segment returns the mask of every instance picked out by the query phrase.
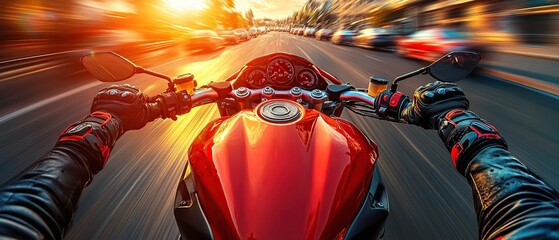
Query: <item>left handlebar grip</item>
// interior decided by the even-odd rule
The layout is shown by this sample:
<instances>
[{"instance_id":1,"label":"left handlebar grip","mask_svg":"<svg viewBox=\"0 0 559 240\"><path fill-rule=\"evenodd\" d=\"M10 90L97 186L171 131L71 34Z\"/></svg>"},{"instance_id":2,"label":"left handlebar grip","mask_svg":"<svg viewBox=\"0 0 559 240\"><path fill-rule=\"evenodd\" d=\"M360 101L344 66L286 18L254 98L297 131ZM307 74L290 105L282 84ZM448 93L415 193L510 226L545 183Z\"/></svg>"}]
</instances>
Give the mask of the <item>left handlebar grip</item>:
<instances>
[{"instance_id":1,"label":"left handlebar grip","mask_svg":"<svg viewBox=\"0 0 559 240\"><path fill-rule=\"evenodd\" d=\"M153 121L162 116L162 113L161 108L157 102L147 103L147 110L149 122Z\"/></svg>"},{"instance_id":2,"label":"left handlebar grip","mask_svg":"<svg viewBox=\"0 0 559 240\"><path fill-rule=\"evenodd\" d=\"M160 117L164 119L170 118L177 121L177 116L188 113L192 107L192 100L190 96L185 90L177 92L166 92L158 95L152 108L157 116L156 117Z\"/></svg>"}]
</instances>

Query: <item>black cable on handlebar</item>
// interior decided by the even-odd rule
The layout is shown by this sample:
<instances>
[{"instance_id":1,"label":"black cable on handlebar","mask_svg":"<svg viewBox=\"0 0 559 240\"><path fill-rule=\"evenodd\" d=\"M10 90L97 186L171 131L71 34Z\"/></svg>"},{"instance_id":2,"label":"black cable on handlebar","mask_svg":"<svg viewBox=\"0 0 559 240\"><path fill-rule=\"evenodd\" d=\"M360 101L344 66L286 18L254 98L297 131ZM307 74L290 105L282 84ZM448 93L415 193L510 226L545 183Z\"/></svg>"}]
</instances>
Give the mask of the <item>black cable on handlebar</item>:
<instances>
[{"instance_id":1,"label":"black cable on handlebar","mask_svg":"<svg viewBox=\"0 0 559 240\"><path fill-rule=\"evenodd\" d=\"M407 121L394 119L390 118L382 118L377 115L375 109L371 106L367 104L360 102L354 101L350 101L352 102L344 102L343 105L345 108L351 111L356 114L367 117L377 119L401 123L407 123Z\"/></svg>"}]
</instances>

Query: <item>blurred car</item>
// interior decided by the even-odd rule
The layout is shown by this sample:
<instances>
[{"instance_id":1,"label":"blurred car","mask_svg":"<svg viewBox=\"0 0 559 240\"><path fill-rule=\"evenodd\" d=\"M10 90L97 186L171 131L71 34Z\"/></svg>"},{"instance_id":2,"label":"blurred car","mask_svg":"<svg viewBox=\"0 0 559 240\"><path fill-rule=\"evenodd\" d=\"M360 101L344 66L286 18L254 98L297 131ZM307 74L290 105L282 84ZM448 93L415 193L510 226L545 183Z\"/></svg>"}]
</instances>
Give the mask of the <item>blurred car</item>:
<instances>
[{"instance_id":1,"label":"blurred car","mask_svg":"<svg viewBox=\"0 0 559 240\"><path fill-rule=\"evenodd\" d=\"M310 37L314 37L316 32L316 29L312 27L308 27L306 28L305 29L303 35L303 36Z\"/></svg>"},{"instance_id":2,"label":"blurred car","mask_svg":"<svg viewBox=\"0 0 559 240\"><path fill-rule=\"evenodd\" d=\"M224 45L224 39L220 37L215 31L207 30L197 30L192 32L189 38L186 43L186 47L191 50L201 50L214 51L223 47Z\"/></svg>"},{"instance_id":3,"label":"blurred car","mask_svg":"<svg viewBox=\"0 0 559 240\"><path fill-rule=\"evenodd\" d=\"M347 29L342 29L337 31L332 35L331 42L335 44L350 45L352 46L355 35L355 31Z\"/></svg>"},{"instance_id":4,"label":"blurred car","mask_svg":"<svg viewBox=\"0 0 559 240\"><path fill-rule=\"evenodd\" d=\"M305 28L298 28L296 34L297 35L303 36L304 34Z\"/></svg>"},{"instance_id":5,"label":"blurred car","mask_svg":"<svg viewBox=\"0 0 559 240\"><path fill-rule=\"evenodd\" d=\"M264 26L261 26L257 28L258 33L260 34L264 34L268 33L268 28Z\"/></svg>"},{"instance_id":6,"label":"blurred car","mask_svg":"<svg viewBox=\"0 0 559 240\"><path fill-rule=\"evenodd\" d=\"M428 61L432 61L436 60L445 54L452 51L473 51L481 54L485 51L482 46L470 39L468 35L462 32L449 28L442 28L432 28L418 31L402 39L397 42L397 53L402 56L407 57L416 58Z\"/></svg>"},{"instance_id":7,"label":"blurred car","mask_svg":"<svg viewBox=\"0 0 559 240\"><path fill-rule=\"evenodd\" d=\"M225 40L223 41L227 44L236 44L240 42L241 40L241 36L234 33L234 31L230 30L222 30L220 31L219 32L219 36Z\"/></svg>"},{"instance_id":8,"label":"blurred car","mask_svg":"<svg viewBox=\"0 0 559 240\"><path fill-rule=\"evenodd\" d=\"M384 28L365 28L367 29L360 30L357 35L354 39L354 45L359 47L368 48L393 48L395 45L395 34L388 29Z\"/></svg>"},{"instance_id":9,"label":"blurred car","mask_svg":"<svg viewBox=\"0 0 559 240\"><path fill-rule=\"evenodd\" d=\"M251 38L254 38L258 36L258 29L255 27L251 27L248 31L249 34Z\"/></svg>"},{"instance_id":10,"label":"blurred car","mask_svg":"<svg viewBox=\"0 0 559 240\"><path fill-rule=\"evenodd\" d=\"M315 34L315 38L319 40L330 40L332 38L333 32L332 30L328 29L319 29Z\"/></svg>"},{"instance_id":11,"label":"blurred car","mask_svg":"<svg viewBox=\"0 0 559 240\"><path fill-rule=\"evenodd\" d=\"M250 36L247 30L242 28L237 28L239 29L235 29L234 32L238 37L239 35L240 40L242 41L246 41L250 39Z\"/></svg>"}]
</instances>

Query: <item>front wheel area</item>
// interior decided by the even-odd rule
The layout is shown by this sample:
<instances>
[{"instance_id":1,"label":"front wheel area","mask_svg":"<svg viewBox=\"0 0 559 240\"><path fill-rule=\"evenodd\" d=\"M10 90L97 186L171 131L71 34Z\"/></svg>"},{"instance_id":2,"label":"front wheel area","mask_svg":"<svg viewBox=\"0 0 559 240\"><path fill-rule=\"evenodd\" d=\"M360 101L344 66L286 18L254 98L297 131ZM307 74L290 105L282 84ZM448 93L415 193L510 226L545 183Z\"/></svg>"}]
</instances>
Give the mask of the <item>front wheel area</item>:
<instances>
[{"instance_id":1,"label":"front wheel area","mask_svg":"<svg viewBox=\"0 0 559 240\"><path fill-rule=\"evenodd\" d=\"M349 228L344 239L381 239L384 235L385 230L384 226L389 213L389 202L388 197L378 166L375 167L367 196L360 209Z\"/></svg>"}]
</instances>

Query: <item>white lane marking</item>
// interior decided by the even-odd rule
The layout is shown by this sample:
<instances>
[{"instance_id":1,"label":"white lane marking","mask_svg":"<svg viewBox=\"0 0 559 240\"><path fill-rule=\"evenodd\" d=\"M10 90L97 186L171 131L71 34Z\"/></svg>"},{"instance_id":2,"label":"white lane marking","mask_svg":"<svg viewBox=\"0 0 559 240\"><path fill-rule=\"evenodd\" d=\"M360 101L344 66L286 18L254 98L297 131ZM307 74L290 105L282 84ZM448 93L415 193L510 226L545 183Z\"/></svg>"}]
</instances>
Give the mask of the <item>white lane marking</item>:
<instances>
[{"instance_id":1,"label":"white lane marking","mask_svg":"<svg viewBox=\"0 0 559 240\"><path fill-rule=\"evenodd\" d=\"M43 66L47 66L51 64L49 63L40 65L37 66L33 66L21 69L14 71L7 72L0 74L0 77L3 77L3 75L8 75L11 73L23 72L23 73L16 75L4 78L0 78L0 82L23 77L29 75L36 74L42 72L59 67L64 65L67 63L59 64L47 67L43 67ZM39 66L39 69L32 71L28 71L29 69L38 68Z\"/></svg>"},{"instance_id":2,"label":"white lane marking","mask_svg":"<svg viewBox=\"0 0 559 240\"><path fill-rule=\"evenodd\" d=\"M45 54L27 57L12 59L0 62L0 65L13 62L20 61L29 60L39 58L52 56L64 54L68 53L79 52L87 51L87 49L81 49L79 50L73 50L60 52L54 53Z\"/></svg>"},{"instance_id":3,"label":"white lane marking","mask_svg":"<svg viewBox=\"0 0 559 240\"><path fill-rule=\"evenodd\" d=\"M154 67L152 68L157 68L167 65L177 62L184 59L188 57L189 56L185 56L181 57L172 61L164 63Z\"/></svg>"},{"instance_id":4,"label":"white lane marking","mask_svg":"<svg viewBox=\"0 0 559 240\"><path fill-rule=\"evenodd\" d=\"M296 47L306 56L309 61L314 62L314 60L303 50L300 46L296 45Z\"/></svg>"},{"instance_id":5,"label":"white lane marking","mask_svg":"<svg viewBox=\"0 0 559 240\"><path fill-rule=\"evenodd\" d=\"M363 56L364 56L371 59L384 63L385 63L385 62L381 60L374 57L363 54Z\"/></svg>"},{"instance_id":6,"label":"white lane marking","mask_svg":"<svg viewBox=\"0 0 559 240\"><path fill-rule=\"evenodd\" d=\"M0 117L0 125L15 118L39 108L59 100L78 93L97 86L103 84L102 82L96 82L90 83L74 89L72 90L46 99L35 103L28 106L15 111Z\"/></svg>"}]
</instances>

